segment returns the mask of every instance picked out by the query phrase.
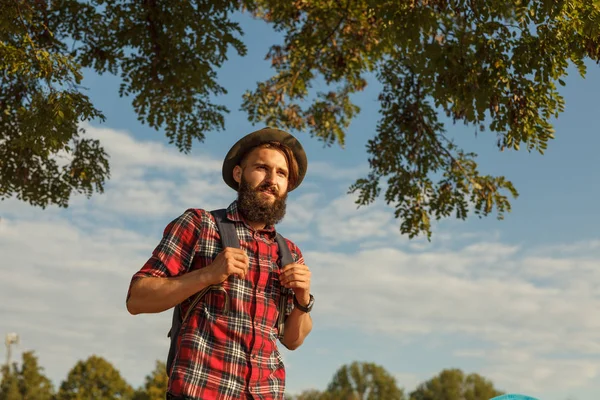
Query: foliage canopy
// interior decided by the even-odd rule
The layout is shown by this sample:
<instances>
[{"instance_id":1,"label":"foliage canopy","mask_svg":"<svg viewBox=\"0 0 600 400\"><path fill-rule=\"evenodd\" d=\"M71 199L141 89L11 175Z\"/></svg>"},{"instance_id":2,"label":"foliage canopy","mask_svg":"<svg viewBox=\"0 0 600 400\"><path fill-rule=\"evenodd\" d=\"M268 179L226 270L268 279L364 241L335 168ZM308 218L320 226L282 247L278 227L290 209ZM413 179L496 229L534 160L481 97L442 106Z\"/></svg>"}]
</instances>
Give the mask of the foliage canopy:
<instances>
[{"instance_id":1,"label":"foliage canopy","mask_svg":"<svg viewBox=\"0 0 600 400\"><path fill-rule=\"evenodd\" d=\"M183 152L189 152L195 140L202 142L207 131L223 130L228 109L214 100L228 92L216 77L231 48L243 57L246 53L242 29L234 19L235 12L247 12L271 25L284 40L272 45L266 56L272 63L273 76L244 93L242 105L252 123L264 123L299 132L306 132L329 145L344 145L349 124L360 111L352 99L365 88L368 76L375 76L381 84L380 116L367 147L371 171L348 189L358 195L357 205L369 205L381 195L394 209L402 232L411 236L431 233L431 220L449 217L467 218L472 207L476 215L502 218L511 207L509 198L519 196L515 186L503 176L491 176L479 170L475 154L456 146L440 116L495 135L497 148L543 152L555 135L550 121L564 110L564 102L558 90L571 62L585 77L587 60L600 60L600 5L599 1L567 0L417 0L402 2L386 0L256 0L196 2L181 0L168 1L66 0L39 2L12 0L5 2L0 21L0 198L15 196L37 207L52 204L67 207L72 192L102 192L110 173L108 156L98 141L85 138L78 123L103 118L81 88L83 67L121 77L120 96L129 96L140 121L156 129L163 129L172 143ZM324 80L328 89L319 92L314 85L317 80Z\"/></svg>"}]
</instances>

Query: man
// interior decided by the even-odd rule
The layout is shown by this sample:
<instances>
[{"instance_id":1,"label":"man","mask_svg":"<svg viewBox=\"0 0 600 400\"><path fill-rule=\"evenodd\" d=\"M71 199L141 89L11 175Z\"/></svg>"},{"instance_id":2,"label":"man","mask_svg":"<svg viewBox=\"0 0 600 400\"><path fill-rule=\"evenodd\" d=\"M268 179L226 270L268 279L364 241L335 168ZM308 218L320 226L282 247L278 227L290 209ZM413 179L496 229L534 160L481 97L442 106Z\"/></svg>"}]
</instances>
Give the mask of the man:
<instances>
[{"instance_id":1,"label":"man","mask_svg":"<svg viewBox=\"0 0 600 400\"><path fill-rule=\"evenodd\" d=\"M132 314L161 312L180 304L182 315L186 313L195 294L211 285L221 285L224 290L209 290L192 310L179 331L176 356L170 369L167 399L189 400L228 399L282 399L284 394L285 370L276 342L278 335L277 323L279 299L282 294L289 293L284 333L280 341L287 348L293 350L300 346L313 328L310 313L314 299L310 291L311 274L298 247L286 238L294 263L287 265L278 265L279 256L274 227L285 215L287 194L298 187L306 174L307 160L301 144L289 133L277 129L265 128L244 136L230 149L223 163L223 180L239 194L227 209L227 219L234 221L241 248L222 248L220 236L213 215L204 209L189 209L165 227L162 239L145 265L133 276L127 297L127 309Z\"/></svg>"}]
</instances>

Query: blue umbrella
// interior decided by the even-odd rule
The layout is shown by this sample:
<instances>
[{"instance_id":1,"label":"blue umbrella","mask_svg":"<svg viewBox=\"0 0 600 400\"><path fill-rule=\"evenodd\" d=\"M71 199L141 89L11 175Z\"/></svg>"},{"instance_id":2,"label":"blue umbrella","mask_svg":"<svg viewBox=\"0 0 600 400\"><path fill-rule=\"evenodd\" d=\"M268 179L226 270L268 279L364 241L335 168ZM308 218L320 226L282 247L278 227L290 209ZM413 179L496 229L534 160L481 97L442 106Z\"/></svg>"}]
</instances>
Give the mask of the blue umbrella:
<instances>
[{"instance_id":1,"label":"blue umbrella","mask_svg":"<svg viewBox=\"0 0 600 400\"><path fill-rule=\"evenodd\" d=\"M491 399L489 400L539 400L537 399L526 395L516 394L503 394L505 395L498 396Z\"/></svg>"}]
</instances>

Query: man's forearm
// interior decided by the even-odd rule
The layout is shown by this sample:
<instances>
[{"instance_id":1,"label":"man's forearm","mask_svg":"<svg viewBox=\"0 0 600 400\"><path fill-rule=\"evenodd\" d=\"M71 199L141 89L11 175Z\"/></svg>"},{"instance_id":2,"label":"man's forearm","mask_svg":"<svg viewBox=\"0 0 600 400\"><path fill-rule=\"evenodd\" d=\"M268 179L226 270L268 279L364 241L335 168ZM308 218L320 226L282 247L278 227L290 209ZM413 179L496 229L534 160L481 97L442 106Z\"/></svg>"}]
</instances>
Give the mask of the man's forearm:
<instances>
[{"instance_id":1,"label":"man's forearm","mask_svg":"<svg viewBox=\"0 0 600 400\"><path fill-rule=\"evenodd\" d=\"M150 313L158 313L167 310L180 303L210 284L205 270L199 269L188 273L178 277L172 278L145 277L138 280L132 285L130 295L127 301L127 309L131 314Z\"/></svg>"},{"instance_id":2,"label":"man's forearm","mask_svg":"<svg viewBox=\"0 0 600 400\"><path fill-rule=\"evenodd\" d=\"M290 315L286 318L284 335L282 342L287 349L294 350L302 344L312 329L312 320L310 314L302 311L296 308L294 308Z\"/></svg>"}]
</instances>

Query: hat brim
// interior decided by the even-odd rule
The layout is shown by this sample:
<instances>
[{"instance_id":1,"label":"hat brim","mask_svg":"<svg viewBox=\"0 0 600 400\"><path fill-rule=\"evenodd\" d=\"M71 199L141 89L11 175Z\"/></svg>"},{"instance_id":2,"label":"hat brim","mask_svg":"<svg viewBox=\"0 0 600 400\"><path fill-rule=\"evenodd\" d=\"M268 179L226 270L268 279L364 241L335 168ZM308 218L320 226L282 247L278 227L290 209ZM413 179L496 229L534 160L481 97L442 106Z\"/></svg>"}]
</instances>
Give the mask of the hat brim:
<instances>
[{"instance_id":1,"label":"hat brim","mask_svg":"<svg viewBox=\"0 0 600 400\"><path fill-rule=\"evenodd\" d=\"M253 132L245 136L239 140L231 147L224 160L222 170L222 175L225 182L228 186L237 191L240 187L233 177L233 171L236 165L239 165L243 157L252 149L260 145L270 142L278 142L290 148L298 164L298 178L294 187L289 187L287 192L291 192L299 186L303 180L307 169L307 159L305 151L299 141L291 134L282 130L267 127Z\"/></svg>"}]
</instances>

